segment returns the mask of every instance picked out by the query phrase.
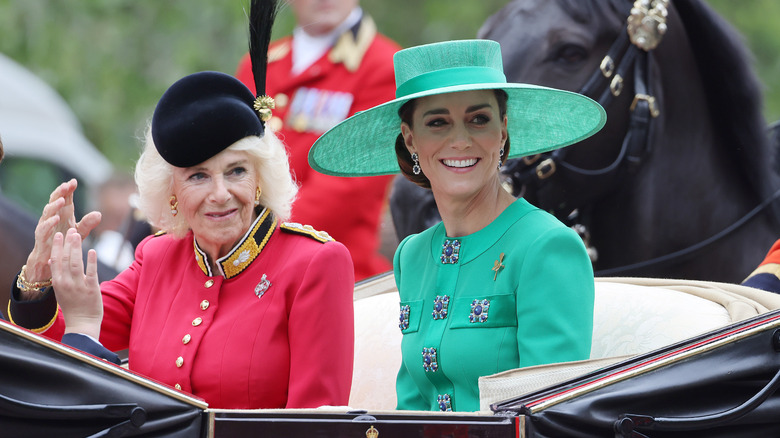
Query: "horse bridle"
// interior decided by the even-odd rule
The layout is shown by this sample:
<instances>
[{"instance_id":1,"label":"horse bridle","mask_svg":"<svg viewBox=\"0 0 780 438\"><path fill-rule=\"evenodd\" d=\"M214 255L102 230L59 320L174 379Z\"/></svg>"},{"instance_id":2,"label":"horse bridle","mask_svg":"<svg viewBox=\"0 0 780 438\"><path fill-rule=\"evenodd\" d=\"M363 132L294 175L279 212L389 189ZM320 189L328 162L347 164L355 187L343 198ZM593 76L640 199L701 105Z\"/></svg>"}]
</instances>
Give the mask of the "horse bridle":
<instances>
[{"instance_id":1,"label":"horse bridle","mask_svg":"<svg viewBox=\"0 0 780 438\"><path fill-rule=\"evenodd\" d=\"M668 0L653 0L648 6L641 0L636 0L623 29L602 60L599 67L578 92L597 101L605 109L624 91L627 74L633 67L635 96L631 105L629 125L616 158L608 165L599 169L584 169L565 160L570 148L562 148L546 153L522 158L506 165L503 173L522 185L533 184L544 192L546 180L557 173L564 173L569 180L579 182L594 178L615 179L626 170L636 170L649 150L652 121L661 113L653 93L651 75L653 62L652 51L660 42L665 32ZM550 189L541 196L551 200L552 212L559 218L576 209L563 195ZM626 162L630 168L623 169Z\"/></svg>"},{"instance_id":2,"label":"horse bridle","mask_svg":"<svg viewBox=\"0 0 780 438\"><path fill-rule=\"evenodd\" d=\"M582 205L572 205L564 194L544 184L546 180L557 173L565 174L566 178L577 183L596 178L601 178L612 181L611 187L617 186L620 178L637 171L650 150L653 120L660 115L659 104L654 95L652 76L654 61L652 50L657 47L666 31L669 0L636 0L622 30L602 60L599 67L578 92L597 101L605 109L623 92L628 71L633 68L634 84L634 98L629 108L630 114L628 128L616 158L608 165L599 169L584 169L565 160L570 148L564 148L545 153L523 158L507 163L502 172L510 177L513 185L535 185L543 198L554 207L550 210L556 217L582 219L577 211ZM691 255L736 230L774 202L780 195L779 190L734 223L709 238L681 250L645 261L619 267L597 271L595 275L606 276L668 263ZM588 229L581 223L570 224L582 237L593 262L597 260L597 251L590 246Z\"/></svg>"}]
</instances>

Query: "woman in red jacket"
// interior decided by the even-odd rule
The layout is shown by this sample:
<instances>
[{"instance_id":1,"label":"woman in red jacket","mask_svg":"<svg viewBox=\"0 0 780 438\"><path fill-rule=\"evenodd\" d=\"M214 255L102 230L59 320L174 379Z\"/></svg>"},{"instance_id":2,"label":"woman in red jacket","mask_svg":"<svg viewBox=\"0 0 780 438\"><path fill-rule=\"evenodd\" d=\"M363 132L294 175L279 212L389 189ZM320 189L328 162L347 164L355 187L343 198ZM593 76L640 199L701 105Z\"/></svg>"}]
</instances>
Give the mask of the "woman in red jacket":
<instances>
[{"instance_id":1,"label":"woman in red jacket","mask_svg":"<svg viewBox=\"0 0 780 438\"><path fill-rule=\"evenodd\" d=\"M284 147L264 123L272 106L266 96L257 97L231 75L203 71L174 82L158 103L136 173L142 209L151 223L165 232L147 238L138 246L133 264L115 279L99 284L96 272L96 253L90 250L86 267L82 263L81 241L99 221L99 213L90 213L77 223L73 213L74 179L55 188L36 228L36 244L14 286L9 311L11 321L59 341L64 333L75 334L95 351L129 349L129 368L204 399L213 408L299 408L347 404L351 382L353 354L353 267L348 250L325 233L298 224L286 223L296 191ZM270 29L268 22L257 29Z\"/></svg>"}]
</instances>

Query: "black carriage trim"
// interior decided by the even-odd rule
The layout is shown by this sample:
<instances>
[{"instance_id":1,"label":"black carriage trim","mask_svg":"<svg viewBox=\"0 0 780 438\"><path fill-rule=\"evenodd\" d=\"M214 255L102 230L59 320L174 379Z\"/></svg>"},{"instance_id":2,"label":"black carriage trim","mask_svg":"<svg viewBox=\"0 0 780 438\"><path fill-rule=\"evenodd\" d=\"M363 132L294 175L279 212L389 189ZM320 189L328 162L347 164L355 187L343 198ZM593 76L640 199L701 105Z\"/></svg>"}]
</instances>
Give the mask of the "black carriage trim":
<instances>
[{"instance_id":1,"label":"black carriage trim","mask_svg":"<svg viewBox=\"0 0 780 438\"><path fill-rule=\"evenodd\" d=\"M650 372L661 368L767 331L774 330L771 347L780 352L780 309L699 336L687 341L683 341L653 352L635 357L587 374L570 381L515 399L491 405L491 410L498 413L509 413L532 416L554 406L609 386ZM764 388L773 391L772 384L776 388L780 380L780 374L776 374L772 380ZM647 418L649 416L625 414L618 421L624 418Z\"/></svg>"}]
</instances>

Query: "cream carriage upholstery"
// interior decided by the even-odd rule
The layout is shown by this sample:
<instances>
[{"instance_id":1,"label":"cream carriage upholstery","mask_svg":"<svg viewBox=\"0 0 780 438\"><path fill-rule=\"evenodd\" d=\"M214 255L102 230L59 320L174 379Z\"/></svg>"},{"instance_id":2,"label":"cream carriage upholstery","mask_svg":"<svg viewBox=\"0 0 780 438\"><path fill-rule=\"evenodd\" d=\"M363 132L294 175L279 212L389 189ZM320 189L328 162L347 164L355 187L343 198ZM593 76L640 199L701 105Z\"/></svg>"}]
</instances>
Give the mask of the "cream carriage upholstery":
<instances>
[{"instance_id":1,"label":"cream carriage upholstery","mask_svg":"<svg viewBox=\"0 0 780 438\"><path fill-rule=\"evenodd\" d=\"M508 371L479 379L482 410L489 409L489 403L505 400L567 379L618 361L626 357L650 351L761 313L780 308L780 295L738 285L698 281L645 278L597 278L596 283L593 340L590 360L561 364L553 364ZM395 377L401 362L400 355L401 332L398 328L399 300L392 273L359 284L355 290L355 356L353 380L349 406L356 409L379 410L392 410L395 406Z\"/></svg>"}]
</instances>

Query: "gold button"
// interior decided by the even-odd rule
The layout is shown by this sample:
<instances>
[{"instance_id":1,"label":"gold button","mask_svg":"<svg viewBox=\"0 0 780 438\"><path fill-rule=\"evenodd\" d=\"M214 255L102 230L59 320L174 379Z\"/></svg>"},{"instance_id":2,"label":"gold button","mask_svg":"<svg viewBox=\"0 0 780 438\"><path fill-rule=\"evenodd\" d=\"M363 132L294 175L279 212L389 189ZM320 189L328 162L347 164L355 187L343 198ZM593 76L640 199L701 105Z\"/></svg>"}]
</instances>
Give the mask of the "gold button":
<instances>
[{"instance_id":1,"label":"gold button","mask_svg":"<svg viewBox=\"0 0 780 438\"><path fill-rule=\"evenodd\" d=\"M209 305L209 301L207 300L203 300L200 304L200 308L205 311L206 310L208 309Z\"/></svg>"},{"instance_id":2,"label":"gold button","mask_svg":"<svg viewBox=\"0 0 780 438\"><path fill-rule=\"evenodd\" d=\"M202 319L201 317L197 317L192 321L192 325L194 326L198 326L202 323Z\"/></svg>"},{"instance_id":3,"label":"gold button","mask_svg":"<svg viewBox=\"0 0 780 438\"><path fill-rule=\"evenodd\" d=\"M177 384L174 385L175 389L180 390L181 390L181 385L177 383Z\"/></svg>"},{"instance_id":4,"label":"gold button","mask_svg":"<svg viewBox=\"0 0 780 438\"><path fill-rule=\"evenodd\" d=\"M176 359L176 366L181 368L184 362L183 356L182 358L181 356Z\"/></svg>"},{"instance_id":5,"label":"gold button","mask_svg":"<svg viewBox=\"0 0 780 438\"><path fill-rule=\"evenodd\" d=\"M284 93L278 93L278 94L274 96L275 106L280 109L284 107L288 104L289 100L289 97Z\"/></svg>"},{"instance_id":6,"label":"gold button","mask_svg":"<svg viewBox=\"0 0 780 438\"><path fill-rule=\"evenodd\" d=\"M212 287L214 284L214 280L210 279L205 282L205 287L208 288Z\"/></svg>"},{"instance_id":7,"label":"gold button","mask_svg":"<svg viewBox=\"0 0 780 438\"><path fill-rule=\"evenodd\" d=\"M183 338L182 341L185 345L189 343L191 339L191 335L190 334L186 334Z\"/></svg>"},{"instance_id":8,"label":"gold button","mask_svg":"<svg viewBox=\"0 0 780 438\"><path fill-rule=\"evenodd\" d=\"M276 116L272 116L270 120L267 122L267 126L273 131L277 132L281 130L282 129L284 124L281 118L280 118Z\"/></svg>"}]
</instances>

